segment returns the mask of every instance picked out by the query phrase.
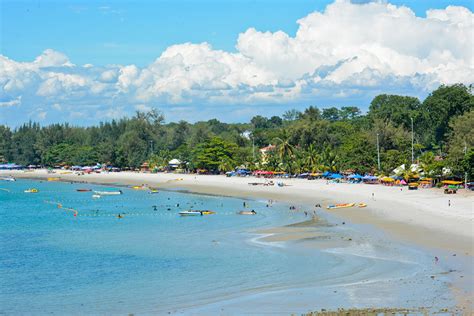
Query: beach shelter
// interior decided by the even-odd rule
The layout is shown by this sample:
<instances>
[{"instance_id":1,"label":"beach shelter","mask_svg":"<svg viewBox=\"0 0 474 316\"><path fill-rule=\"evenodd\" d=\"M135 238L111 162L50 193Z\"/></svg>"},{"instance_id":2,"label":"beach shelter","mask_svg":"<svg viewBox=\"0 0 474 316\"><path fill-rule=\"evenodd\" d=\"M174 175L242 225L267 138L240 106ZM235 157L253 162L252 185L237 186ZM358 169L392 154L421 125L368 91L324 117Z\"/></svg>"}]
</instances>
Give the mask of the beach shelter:
<instances>
[{"instance_id":1,"label":"beach shelter","mask_svg":"<svg viewBox=\"0 0 474 316\"><path fill-rule=\"evenodd\" d=\"M168 164L171 169L176 169L181 165L181 161L177 159L173 159L169 161Z\"/></svg>"},{"instance_id":2,"label":"beach shelter","mask_svg":"<svg viewBox=\"0 0 474 316\"><path fill-rule=\"evenodd\" d=\"M344 177L340 174L334 173L330 175L329 178L332 179L340 179Z\"/></svg>"},{"instance_id":3,"label":"beach shelter","mask_svg":"<svg viewBox=\"0 0 474 316\"><path fill-rule=\"evenodd\" d=\"M361 179L364 177L359 174L353 174L347 177L350 179Z\"/></svg>"},{"instance_id":4,"label":"beach shelter","mask_svg":"<svg viewBox=\"0 0 474 316\"><path fill-rule=\"evenodd\" d=\"M322 176L323 177L330 177L331 176L331 172L327 171L323 173Z\"/></svg>"}]
</instances>

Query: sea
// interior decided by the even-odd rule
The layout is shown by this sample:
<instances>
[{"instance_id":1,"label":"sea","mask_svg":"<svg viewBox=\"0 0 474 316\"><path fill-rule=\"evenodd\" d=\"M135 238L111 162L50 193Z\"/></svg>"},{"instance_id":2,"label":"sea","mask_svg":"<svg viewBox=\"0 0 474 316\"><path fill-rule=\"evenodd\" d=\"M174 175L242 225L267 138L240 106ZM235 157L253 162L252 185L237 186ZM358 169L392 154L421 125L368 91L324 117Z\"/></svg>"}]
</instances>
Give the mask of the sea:
<instances>
[{"instance_id":1,"label":"sea","mask_svg":"<svg viewBox=\"0 0 474 316\"><path fill-rule=\"evenodd\" d=\"M0 186L0 315L74 315L223 314L289 314L344 307L402 307L453 308L455 301L450 290L448 276L442 273L448 268L433 260L432 255L422 249L393 241L383 233L367 226L344 223L322 210L299 205L293 210L285 203L188 193L181 190L160 190L156 194L121 186L27 180L1 181ZM314 247L311 240L268 242L258 231L302 222L308 219L303 210L312 214L313 210L330 224L317 229L336 238L353 241L340 246ZM216 211L213 215L182 217L178 212L191 209ZM119 190L123 190L123 195L92 197L94 190ZM239 210L256 210L256 215L238 215ZM39 193L24 193L29 188L37 188ZM77 189L92 189L89 193Z\"/></svg>"}]
</instances>

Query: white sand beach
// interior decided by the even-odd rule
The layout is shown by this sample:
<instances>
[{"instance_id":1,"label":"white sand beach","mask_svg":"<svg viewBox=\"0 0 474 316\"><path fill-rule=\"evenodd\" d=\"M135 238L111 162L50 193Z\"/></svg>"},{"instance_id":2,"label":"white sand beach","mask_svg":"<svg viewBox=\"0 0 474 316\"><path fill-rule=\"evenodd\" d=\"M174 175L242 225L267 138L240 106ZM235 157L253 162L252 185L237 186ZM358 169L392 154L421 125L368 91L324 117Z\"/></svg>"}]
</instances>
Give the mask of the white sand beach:
<instances>
[{"instance_id":1,"label":"white sand beach","mask_svg":"<svg viewBox=\"0 0 474 316\"><path fill-rule=\"evenodd\" d=\"M399 239L424 246L472 255L474 251L474 192L463 190L454 195L445 195L441 189L420 189L416 191L409 191L405 188L377 185L337 183L328 183L324 180L283 179L285 186L281 187L277 186L248 185L253 182L265 183L265 179L252 177L227 177L220 175L204 175L161 173L156 174L132 172L106 173L79 175L57 171L53 174L48 174L44 169L31 172L15 171L0 171L0 175L12 175L19 178L34 178L45 179L49 177L57 177L64 181L79 181L104 184L145 185L171 189L181 189L201 193L249 198L271 199L304 206L313 211L315 204L321 204L323 211L327 211L355 223L372 224ZM325 208L329 203L363 202L367 204L367 208L352 208L329 211Z\"/></svg>"}]
</instances>

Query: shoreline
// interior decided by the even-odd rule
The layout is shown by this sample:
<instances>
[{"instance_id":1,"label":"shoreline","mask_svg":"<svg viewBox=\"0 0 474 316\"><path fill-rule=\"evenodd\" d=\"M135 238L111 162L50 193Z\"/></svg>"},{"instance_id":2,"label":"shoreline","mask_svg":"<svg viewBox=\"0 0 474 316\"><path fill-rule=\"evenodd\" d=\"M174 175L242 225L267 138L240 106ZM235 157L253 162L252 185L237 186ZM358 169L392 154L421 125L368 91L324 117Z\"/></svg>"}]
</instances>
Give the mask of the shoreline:
<instances>
[{"instance_id":1,"label":"shoreline","mask_svg":"<svg viewBox=\"0 0 474 316\"><path fill-rule=\"evenodd\" d=\"M0 172L0 175L10 174L22 179L45 180L49 177L59 178L59 181L119 186L126 186L147 184L161 189L218 196L236 197L255 200L270 199L299 206L310 207L316 203L320 204L324 209L315 209L319 212L329 213L333 217L359 224L368 224L380 229L395 239L428 248L430 250L439 249L446 253L454 251L472 258L472 238L463 232L446 230L440 233L435 227L428 227L408 222L386 215L390 208L394 206L392 200L386 198L383 193L375 187L366 185L376 194L376 208L381 203L390 204L388 209L382 207L382 214L369 205L370 199L362 199L360 192L339 192L328 198L323 190L312 192L313 186L332 189L342 184L327 185L321 180L309 181L305 182L297 179L282 179L291 186L279 187L249 186L248 182L263 182L263 179L247 178L227 178L219 176L167 174L119 173L82 175L54 173L49 175L46 171L28 172ZM314 238L323 238L312 245L317 244L324 248L334 246L332 241L324 241L325 235L306 230L312 230L322 224L313 218L296 224L292 224L280 227L261 229L252 233L257 235L254 242L265 244L273 243L276 248L282 243ZM367 208L353 208L334 211L327 211L324 207L328 204L343 202L364 202L369 204ZM454 283L452 288L459 305L471 310L472 303L468 299L469 294L464 291ZM349 201L339 200L341 195L352 196L359 195L359 200ZM461 199L472 199L472 195L467 192L467 196L461 195ZM457 218L446 227L456 227ZM397 204L410 204L401 202ZM417 208L416 204L410 206ZM423 210L417 209L418 213ZM340 245L341 241L335 243Z\"/></svg>"},{"instance_id":2,"label":"shoreline","mask_svg":"<svg viewBox=\"0 0 474 316\"><path fill-rule=\"evenodd\" d=\"M327 184L322 180L282 179L287 186L282 187L272 186L249 186L248 182L263 182L265 180L251 177L227 178L223 176L176 174L157 174L124 172L116 173L80 175L55 173L50 175L43 170L32 172L10 171L0 171L0 175L11 175L22 179L45 180L49 177L59 178L59 181L68 181L107 185L127 186L144 184L167 190L179 190L202 194L255 199L264 199L284 202L314 209L314 204L321 204L322 208L317 208L317 212L328 212L338 218L358 224L368 224L380 229L396 239L431 249L437 249L472 256L474 255L474 192L464 192L456 196L445 196L440 189L424 189L416 191L401 190L397 187L385 187L380 185L354 184ZM365 208L352 208L329 210L325 208L327 204L361 202L368 204ZM449 199L452 204L449 208L441 206L439 202ZM372 200L371 191L376 197Z\"/></svg>"}]
</instances>

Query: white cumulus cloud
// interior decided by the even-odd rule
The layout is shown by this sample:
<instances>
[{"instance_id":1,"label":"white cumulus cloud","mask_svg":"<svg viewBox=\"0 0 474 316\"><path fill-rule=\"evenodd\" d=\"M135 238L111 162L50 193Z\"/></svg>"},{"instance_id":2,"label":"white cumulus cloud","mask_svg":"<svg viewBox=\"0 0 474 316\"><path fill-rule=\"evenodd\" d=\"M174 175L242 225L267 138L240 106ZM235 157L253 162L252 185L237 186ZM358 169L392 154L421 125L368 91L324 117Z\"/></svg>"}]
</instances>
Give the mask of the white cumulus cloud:
<instances>
[{"instance_id":1,"label":"white cumulus cloud","mask_svg":"<svg viewBox=\"0 0 474 316\"><path fill-rule=\"evenodd\" d=\"M337 0L320 12L313 12L298 20L298 31L292 36L282 31L264 33L252 27L237 36L235 52L216 50L208 43L185 43L170 46L148 66L125 65L97 66L90 64L79 66L73 64L66 55L51 49L46 50L32 62L18 62L0 54L0 92L1 108L6 109L62 104L52 110L74 113L85 111L95 111L111 118L131 112L135 109L148 109L153 103L172 109L188 104L240 104L247 105L308 101L317 101L320 97L339 99L364 95L370 96L381 91L421 95L442 84L471 83L474 76L473 32L474 28L474 14L468 8L455 6L427 11L425 17L417 17L411 9L381 1L356 4L348 0ZM48 118L54 115L50 112Z\"/></svg>"}]
</instances>

